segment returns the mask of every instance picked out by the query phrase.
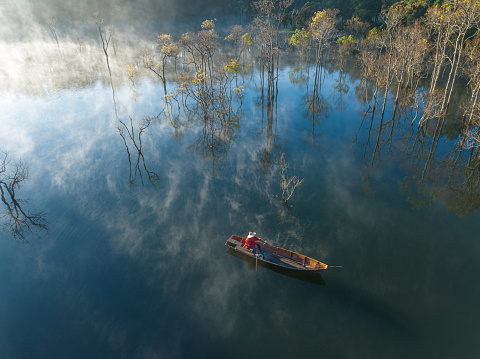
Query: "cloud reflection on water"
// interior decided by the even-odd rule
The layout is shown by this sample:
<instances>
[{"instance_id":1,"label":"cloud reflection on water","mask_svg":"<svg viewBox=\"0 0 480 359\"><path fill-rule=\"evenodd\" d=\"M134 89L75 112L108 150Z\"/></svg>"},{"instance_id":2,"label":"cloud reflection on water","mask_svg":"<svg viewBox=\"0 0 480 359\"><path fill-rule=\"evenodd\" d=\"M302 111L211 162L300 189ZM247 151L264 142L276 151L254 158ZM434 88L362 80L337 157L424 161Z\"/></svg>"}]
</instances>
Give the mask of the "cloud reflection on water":
<instances>
[{"instance_id":1,"label":"cloud reflection on water","mask_svg":"<svg viewBox=\"0 0 480 359\"><path fill-rule=\"evenodd\" d=\"M32 164L32 174L39 180L27 190L44 189L48 198L40 197L39 206L45 204L54 216L55 225L45 246L35 256L36 278L55 287L52 292L65 300L68 309L85 318L73 328L89 329L117 353L149 355L181 356L186 345L194 334L203 334L206 344L233 337L239 329L244 334L255 322L259 331L271 331L285 341L293 332L301 342L351 339L359 347L366 336L363 325L379 333L385 326L375 329L375 324L396 323L397 316L407 309L414 317L426 307L433 318L442 308L442 293L433 282L431 269L416 275L428 289L415 285L420 294L414 301L403 288L413 287L399 270L403 260L411 258L411 250L394 244L396 240L411 246L418 238L407 241L403 223L414 223L407 207L392 204L402 200L385 195L369 199L359 192L358 164L351 153L334 147L340 140L335 137L321 154L303 150L297 117L289 115L291 102L279 103L278 131L261 133L261 119L255 106L244 110L252 114L225 156L225 165L217 177L212 176L207 164L185 148L194 140L198 127L192 128L179 143L172 141L172 128L165 122L154 123L145 141L145 153L163 179L157 186L133 187L128 184L128 165L123 144L114 126L114 106L109 88L97 81L96 86L77 91L64 90L52 96L10 100L5 105L16 113L0 126L0 141L13 151L18 150L25 161ZM345 265L343 271L329 272L326 287L320 288L266 271L256 273L234 258L225 254L224 241L232 234L245 235L251 229L272 243L323 259L341 261L333 264ZM281 201L274 161L258 169L265 149L274 159L284 142L290 144L295 161L292 169L306 180L293 201L293 217L298 213L300 220L282 222L277 213ZM161 90L147 79L141 86L142 96L134 104L126 87L116 88L123 110L136 118L157 113ZM431 268L439 268L443 261L433 254L429 259ZM318 318L329 318L329 332L322 331ZM339 121L325 130L339 133L344 124ZM137 331L144 335L143 325L154 331L146 338L135 337ZM291 311L303 318L305 326L298 326ZM25 106L34 109L26 116L19 116ZM350 351L340 343L336 343L337 352ZM273 329L270 324L280 317L281 325ZM131 337L138 348L132 349L127 342ZM379 179L391 178L389 174L379 173ZM389 302L386 316L381 304ZM342 277L347 283L339 284L335 277ZM355 289L352 283L357 283L365 292ZM391 339L390 332L381 338ZM330 282L337 283L331 291ZM430 252L423 247L422 255Z\"/></svg>"}]
</instances>

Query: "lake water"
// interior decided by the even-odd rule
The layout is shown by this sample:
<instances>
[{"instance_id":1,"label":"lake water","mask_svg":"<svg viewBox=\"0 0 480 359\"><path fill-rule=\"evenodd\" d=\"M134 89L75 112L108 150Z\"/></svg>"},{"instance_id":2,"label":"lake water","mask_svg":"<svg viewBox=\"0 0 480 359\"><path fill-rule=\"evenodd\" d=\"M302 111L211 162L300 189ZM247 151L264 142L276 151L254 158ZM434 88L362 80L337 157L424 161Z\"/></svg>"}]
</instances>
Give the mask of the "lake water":
<instances>
[{"instance_id":1,"label":"lake water","mask_svg":"<svg viewBox=\"0 0 480 359\"><path fill-rule=\"evenodd\" d=\"M361 126L363 107L354 91L360 80L343 74L348 93L335 92L340 72L326 72L321 92L329 108L327 116L318 116L313 126L305 106L307 86L293 83L299 58L284 63L279 71L278 98L270 113L265 102L262 107L257 69L238 79L245 86L240 123L220 145L211 147L199 122L177 131L161 116L142 133L142 157L135 177L136 149L128 135L125 144L116 127L118 118L129 126L130 117L137 137L142 116L156 116L163 108L163 86L154 77L139 77L135 90L138 94L135 101L127 81L117 82L113 99L100 50L96 69L73 75L68 70L57 81L68 75L78 80L55 86L47 81L48 67L39 72L40 85L4 88L0 101L0 148L9 153L10 165L22 159L31 175L16 192L16 197L30 200L21 205L31 213L43 213L47 229L31 228L39 237L26 233L27 244L14 240L6 217L1 218L7 225L0 233L0 357L7 358L290 358L298 356L340 358L478 358L480 347L480 269L479 212L460 216L448 206L448 198L440 198L426 206L413 206L401 185L416 173L405 156L404 126L368 169L375 145L367 144L369 122ZM333 266L314 280L303 280L260 267L258 271L244 261L226 252L225 241L231 234L245 235L251 230L274 245L298 251ZM289 210L282 205L277 160L283 152L289 165L288 173L304 179L289 201ZM152 185L145 170L158 174L159 180ZM12 77L22 84L32 82L19 73ZM371 141L375 142L378 120L373 121ZM439 152L448 150L449 143L442 139ZM132 157L129 164L126 143Z\"/></svg>"}]
</instances>

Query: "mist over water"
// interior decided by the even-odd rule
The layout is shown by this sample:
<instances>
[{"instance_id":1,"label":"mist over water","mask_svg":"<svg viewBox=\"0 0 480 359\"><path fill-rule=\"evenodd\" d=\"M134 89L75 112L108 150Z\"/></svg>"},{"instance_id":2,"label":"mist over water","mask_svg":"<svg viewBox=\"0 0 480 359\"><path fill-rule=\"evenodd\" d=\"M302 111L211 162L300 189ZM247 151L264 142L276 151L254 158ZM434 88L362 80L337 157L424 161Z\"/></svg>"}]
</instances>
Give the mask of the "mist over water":
<instances>
[{"instance_id":1,"label":"mist over water","mask_svg":"<svg viewBox=\"0 0 480 359\"><path fill-rule=\"evenodd\" d=\"M0 149L8 153L7 172L12 174L21 160L30 173L14 193L25 213L42 215L47 229L32 224L23 243L15 239L4 201L0 203L0 294L0 358L102 357L124 358L287 358L298 356L420 358L447 357L474 358L478 355L479 273L478 210L465 214L451 207L447 196L425 204L412 201L407 179L416 175L424 155L420 150L417 158L407 157L410 123L401 123L372 161L379 122L361 124L364 105L355 69L338 70L334 61L325 64L319 110L313 117L308 101L313 79L313 66L307 69L297 54L282 54L276 102L269 102L253 54L246 53L236 86L245 86L241 99L234 97L228 130L217 136L197 112L182 112L172 105L174 116L166 116L164 86L156 75L144 68L138 51L153 47L160 33L180 34L189 30L178 13L189 8L182 2L34 2L20 1L2 3L2 32L5 36L0 43L0 109ZM252 230L271 243L344 268L331 268L315 278L297 277L255 267L226 252L225 241L231 234L245 235ZM118 44L116 55L110 50L111 78L92 16L94 11L117 28ZM303 179L286 208L282 203L277 160L283 152L290 166L287 173ZM187 68L170 60L166 93L178 91L177 73ZM55 17L59 46L44 23ZM125 69L132 64L140 71L132 85ZM445 138L439 147L440 158L452 148ZM232 45L222 45L218 52L228 58L232 55ZM187 24L199 32L202 19ZM438 183L426 181L426 188L434 188Z\"/></svg>"},{"instance_id":2,"label":"mist over water","mask_svg":"<svg viewBox=\"0 0 480 359\"><path fill-rule=\"evenodd\" d=\"M189 6L181 2L163 1L87 1L83 2L67 1L34 1L23 0L3 2L0 6L0 73L2 80L0 91L30 93L56 92L63 88L74 88L90 86L96 81L110 82L104 69L105 61L97 28L92 15L97 12L105 27L115 26L119 54L114 56L112 68L115 81L125 82L125 65L130 64L137 65L140 61L139 53L142 48L154 50L157 36L161 34L172 34L177 41L184 32L199 30L201 22L207 18L215 18L215 12L208 9L208 4ZM232 16L223 16L219 21L220 32L224 33L235 20Z\"/></svg>"},{"instance_id":3,"label":"mist over water","mask_svg":"<svg viewBox=\"0 0 480 359\"><path fill-rule=\"evenodd\" d=\"M55 27L60 40L73 39L77 33L85 37L95 33L95 29L92 25L92 14L97 11L106 24L114 24L123 34L149 36L154 40L158 34L179 31L185 32L192 31L202 20L217 18L226 26L236 21L227 11L229 4L225 3L223 7L214 1L194 2L187 0L140 0L136 1L122 0L115 0L99 1L95 0L77 1L44 0L40 1L26 0L4 1L0 4L0 31L2 35L2 42L35 41L45 38L51 38L48 26L49 21L55 20Z\"/></svg>"}]
</instances>

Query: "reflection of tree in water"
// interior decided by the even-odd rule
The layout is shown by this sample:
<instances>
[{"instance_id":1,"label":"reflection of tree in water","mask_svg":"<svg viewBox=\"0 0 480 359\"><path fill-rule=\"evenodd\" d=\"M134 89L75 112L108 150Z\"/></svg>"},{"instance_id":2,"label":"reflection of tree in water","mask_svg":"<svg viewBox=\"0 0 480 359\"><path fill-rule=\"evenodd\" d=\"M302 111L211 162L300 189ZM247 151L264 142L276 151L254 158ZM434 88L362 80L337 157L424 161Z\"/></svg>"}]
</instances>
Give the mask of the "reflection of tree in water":
<instances>
[{"instance_id":1,"label":"reflection of tree in water","mask_svg":"<svg viewBox=\"0 0 480 359\"><path fill-rule=\"evenodd\" d=\"M222 168L224 159L235 135L238 131L243 115L240 103L235 100L241 99L241 93L238 88L232 89L232 82L234 78L226 71L219 68L211 75L213 79L198 75L188 84L184 84L183 93L183 108L178 108L184 115L188 122L188 126L192 123L200 126L196 141L191 144L188 149L198 153L205 162L211 163L212 176L216 176L216 171ZM176 122L176 128L183 126ZM169 101L175 101L172 97Z\"/></svg>"},{"instance_id":2,"label":"reflection of tree in water","mask_svg":"<svg viewBox=\"0 0 480 359\"><path fill-rule=\"evenodd\" d=\"M335 102L335 107L337 112L343 112L345 109L345 102L344 95L348 94L348 93L350 89L349 85L346 82L346 78L345 74L341 71L340 70L338 78L334 81L336 81L336 84L332 86L334 90L333 94Z\"/></svg>"},{"instance_id":3,"label":"reflection of tree in water","mask_svg":"<svg viewBox=\"0 0 480 359\"><path fill-rule=\"evenodd\" d=\"M290 75L290 81L296 81L297 77L298 76L302 79L305 78L306 86L306 93L304 97L304 110L305 112L304 117L311 122L311 130L305 138L305 142L311 142L314 146L318 146L318 140L320 135L316 130L316 126L320 124L325 119L329 117L331 112L331 106L327 100L324 97L321 90L322 82L322 78L321 74L324 70L322 66L316 65L314 72L314 82L312 88L311 94L309 94L309 88L308 84L309 80L309 71L305 73L301 69L299 75L294 76L295 72ZM302 69L302 65L298 68Z\"/></svg>"},{"instance_id":4,"label":"reflection of tree in water","mask_svg":"<svg viewBox=\"0 0 480 359\"><path fill-rule=\"evenodd\" d=\"M290 83L295 86L299 86L301 88L306 87L308 92L309 71L308 67L302 64L299 65L291 68L289 72L288 72Z\"/></svg>"},{"instance_id":5,"label":"reflection of tree in water","mask_svg":"<svg viewBox=\"0 0 480 359\"><path fill-rule=\"evenodd\" d=\"M298 179L298 177L287 175L286 171L288 167L284 157L283 146L277 143L276 129L278 109L278 74L272 71L265 71L264 67L260 64L260 73L261 77L260 84L260 95L257 103L261 111L261 126L258 135L265 135L265 146L259 149L259 155L257 167L260 171L267 175L270 171L273 175L279 174L279 178L276 182L279 186L282 192L281 196L274 195L273 197L283 198L281 204L276 205L281 223L295 223L296 220L292 212L292 206L288 204L288 200L293 196L294 189L299 186L303 180ZM291 72L289 75L297 79L297 75ZM308 75L305 79L307 84L308 90ZM265 72L267 76L267 82L264 78ZM265 89L265 81L267 85ZM305 76L302 73L301 77Z\"/></svg>"},{"instance_id":6,"label":"reflection of tree in water","mask_svg":"<svg viewBox=\"0 0 480 359\"><path fill-rule=\"evenodd\" d=\"M466 150L459 147L448 152L442 151L431 153L430 148L433 138L429 138L425 143L416 146L412 144L407 150L408 159L407 170L411 173L401 182L401 187L404 194L408 195L408 199L415 208L430 204L439 199L445 200L448 208L460 215L464 215L471 212L480 207L480 176L479 167L480 163L478 150L474 149ZM425 165L428 161L431 165L425 171Z\"/></svg>"},{"instance_id":7,"label":"reflection of tree in water","mask_svg":"<svg viewBox=\"0 0 480 359\"><path fill-rule=\"evenodd\" d=\"M129 123L119 119L117 123L117 129L124 142L128 157L130 173L130 177L129 181L133 186L138 175L143 186L144 184L142 171L142 167L147 175L149 181L154 185L158 181L160 181L160 177L157 173L148 170L142 149L143 145L142 140L142 136L155 118L151 117L143 117L138 124L137 134L135 131L135 127L133 119L129 116ZM136 154L136 158L133 165L130 149L133 144L134 149L132 152L134 153L133 158ZM131 145L128 144L127 137Z\"/></svg>"},{"instance_id":8,"label":"reflection of tree in water","mask_svg":"<svg viewBox=\"0 0 480 359\"><path fill-rule=\"evenodd\" d=\"M28 170L21 161L15 163L11 165L6 152L3 152L0 161L0 190L1 200L4 206L3 211L0 211L0 217L3 221L2 226L3 230L11 233L14 239L23 242L27 242L28 235L34 235L38 236L38 232L47 229L45 217L45 213L31 213L22 207L28 200L16 198L16 190L20 188L22 183L29 178Z\"/></svg>"},{"instance_id":9,"label":"reflection of tree in water","mask_svg":"<svg viewBox=\"0 0 480 359\"><path fill-rule=\"evenodd\" d=\"M439 133L436 129L437 125L432 119L429 124L417 130L412 126L412 118L414 114L415 101L409 93L397 100L396 118L385 121L371 118L365 142L362 144L365 167L364 185L367 191L371 191L371 175L375 168L400 160L408 175L400 182L400 189L410 203L416 208L428 205L437 200L441 199L445 201L448 208L460 215L464 215L471 212L480 207L480 151L478 145L468 146L465 141L465 134L460 133L452 126L453 133L448 136L457 137L456 145L447 147L447 145L436 146L440 141L440 137L446 136L446 132ZM452 110L447 122L455 123L462 112Z\"/></svg>"},{"instance_id":10,"label":"reflection of tree in water","mask_svg":"<svg viewBox=\"0 0 480 359\"><path fill-rule=\"evenodd\" d=\"M138 174L143 187L144 183L142 169L147 175L149 181L154 184L161 179L155 172L148 170L143 152L142 134L143 136L154 118L145 116L136 124L132 117L128 115L128 121L121 120L118 113L118 99L115 93L115 89L109 59L109 45L112 44L115 54L117 53L117 39L115 27L111 26L106 28L103 24L103 20L99 17L98 13L94 13L93 17L98 30L104 54L109 75L115 114L118 133L122 137L127 153L129 164L129 182L134 185ZM129 84L132 91L135 84L135 78L138 72L136 68L127 64L126 71L129 80ZM134 153L133 158L136 154L136 158L133 165L132 158L132 152ZM132 146L134 148L131 152Z\"/></svg>"},{"instance_id":11,"label":"reflection of tree in water","mask_svg":"<svg viewBox=\"0 0 480 359\"><path fill-rule=\"evenodd\" d=\"M373 169L381 166L385 163L388 163L399 156L399 151L405 151L409 146L413 146L412 150L416 149L419 150L418 154L423 153L424 146L422 140L412 128L406 125L411 123L410 116L410 112L406 111L400 110L395 118L385 122L382 115L379 120L375 116L376 100L376 96L370 97L370 99L373 103L368 103L368 108L364 113L363 117L355 138L353 142L358 144L363 137L359 135L363 128L366 133L364 143L361 144L365 166L365 175L363 181L365 192L372 192L370 177ZM412 159L411 154L406 156L404 163L408 163ZM413 105L407 101L405 103L401 102L407 109ZM404 118L404 128L400 127L401 123L401 118ZM365 82L363 86L369 86ZM364 93L370 93L367 89Z\"/></svg>"},{"instance_id":12,"label":"reflection of tree in water","mask_svg":"<svg viewBox=\"0 0 480 359\"><path fill-rule=\"evenodd\" d=\"M263 80L261 83L261 94L259 98L258 105L261 111L261 126L258 135L265 135L265 147L261 148L259 151L261 155L259 159L258 167L262 172L267 173L270 169L274 162L279 156L278 149L278 145L276 141L277 107L278 92L275 91L269 86L274 82L269 80L267 89L265 92ZM265 109L266 111L266 124L265 121ZM267 96L264 95L266 91Z\"/></svg>"},{"instance_id":13,"label":"reflection of tree in water","mask_svg":"<svg viewBox=\"0 0 480 359\"><path fill-rule=\"evenodd\" d=\"M314 91L314 95L311 97L306 97L305 104L305 118L311 122L311 130L305 139L305 142L311 141L314 146L318 146L318 141L320 134L316 132L316 126L320 124L323 120L329 117L331 112L331 107L329 103L319 91Z\"/></svg>"},{"instance_id":14,"label":"reflection of tree in water","mask_svg":"<svg viewBox=\"0 0 480 359\"><path fill-rule=\"evenodd\" d=\"M263 88L263 80L262 83L261 94L259 100L259 105L261 109L262 116L261 121L261 128L259 135L266 134L266 139L265 146L258 151L260 155L258 161L257 168L265 174L271 172L276 175L277 171L279 175L278 183L282 192L282 203L278 207L278 215L282 223L290 222L294 223L296 220L292 212L292 206L288 204L288 200L292 197L295 190L302 182L297 176L288 176L287 171L289 166L285 160L285 153L281 152L283 146L277 144L276 137L277 110L278 96L278 91L274 91L270 85L275 82L268 80L266 92ZM265 106L266 108L266 124L264 124ZM266 99L263 93L267 94ZM276 195L272 197L281 197Z\"/></svg>"},{"instance_id":15,"label":"reflection of tree in water","mask_svg":"<svg viewBox=\"0 0 480 359\"><path fill-rule=\"evenodd\" d=\"M480 207L480 178L479 167L480 161L478 157L472 162L473 156L468 159L467 165L457 171L455 181L451 181L447 186L448 190L448 195L447 204L448 208L460 215L465 215L472 212ZM472 150L470 154L474 154Z\"/></svg>"},{"instance_id":16,"label":"reflection of tree in water","mask_svg":"<svg viewBox=\"0 0 480 359\"><path fill-rule=\"evenodd\" d=\"M294 216L293 212L293 208L292 206L285 203L281 204L283 205L278 205L277 210L277 215L282 225L287 224L294 224L298 223L298 219Z\"/></svg>"},{"instance_id":17,"label":"reflection of tree in water","mask_svg":"<svg viewBox=\"0 0 480 359\"><path fill-rule=\"evenodd\" d=\"M194 106L184 108L188 120L201 126L197 134L197 139L187 147L189 149L200 155L203 161L211 165L212 176L216 176L217 172L223 167L223 161L234 138L240 127L240 123L243 117L240 105L235 111L233 108L233 98L225 98L220 86L209 93L217 94L209 99L208 104L204 102L200 105L197 101Z\"/></svg>"}]
</instances>

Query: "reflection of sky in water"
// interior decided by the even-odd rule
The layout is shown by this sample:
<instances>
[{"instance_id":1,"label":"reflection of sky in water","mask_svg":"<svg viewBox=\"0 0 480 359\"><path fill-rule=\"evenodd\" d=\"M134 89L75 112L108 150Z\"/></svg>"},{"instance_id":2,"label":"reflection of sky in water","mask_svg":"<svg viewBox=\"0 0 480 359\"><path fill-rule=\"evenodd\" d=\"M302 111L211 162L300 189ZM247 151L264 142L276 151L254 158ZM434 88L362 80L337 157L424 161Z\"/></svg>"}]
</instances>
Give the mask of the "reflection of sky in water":
<instances>
[{"instance_id":1,"label":"reflection of sky in water","mask_svg":"<svg viewBox=\"0 0 480 359\"><path fill-rule=\"evenodd\" d=\"M188 148L200 130L192 126L181 141L173 141L172 128L163 121L152 123L143 139L145 158L150 170L157 172L162 180L154 187L147 181L145 187L128 185L129 171L125 146L115 127L115 115L111 89L102 85L75 91L60 91L49 97L5 96L0 99L5 118L0 123L0 147L26 162L32 176L22 189L25 198L31 198L30 208L48 212L49 232L40 239L32 238L27 246L12 242L0 232L1 269L4 277L0 310L0 345L6 357L56 356L85 357L93 354L100 357L233 357L291 357L301 348L309 354L323 353L335 357L347 357L355 352L360 357L423 357L459 348L448 346L436 348L438 342L450 336L454 317L460 327L467 358L475 326L470 311L477 313L478 288L460 285L455 278L473 279L480 270L473 246L475 216L460 219L437 204L414 212L398 192L397 183L402 173L394 166L387 166L375 172L376 195L368 196L360 192L360 165L349 145L358 127L360 108L352 92L344 96L345 109L318 123L322 151L304 141L312 125L303 116L303 90L288 83L288 69L283 69L279 82L279 96L273 126L279 151L286 150L291 172L305 179L292 199L292 218L279 218L281 199L274 168L261 172L258 165L262 150L267 146L267 130L261 133L261 111L255 103L260 93L251 87L245 91L241 129L224 158L222 169L213 178L210 164ZM344 268L325 272L326 286L317 286L265 270L256 273L242 261L226 254L223 243L230 234L243 234L252 229L274 244L290 248ZM156 115L161 109L163 91L147 79L136 88L142 95L134 102L128 87L117 88L119 118L133 117L135 124L143 115ZM327 101L337 101L331 89L338 74L327 75L323 88ZM461 265L467 261L471 267L470 275ZM286 348L278 344L290 342Z\"/></svg>"}]
</instances>

